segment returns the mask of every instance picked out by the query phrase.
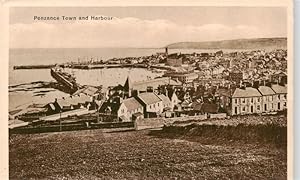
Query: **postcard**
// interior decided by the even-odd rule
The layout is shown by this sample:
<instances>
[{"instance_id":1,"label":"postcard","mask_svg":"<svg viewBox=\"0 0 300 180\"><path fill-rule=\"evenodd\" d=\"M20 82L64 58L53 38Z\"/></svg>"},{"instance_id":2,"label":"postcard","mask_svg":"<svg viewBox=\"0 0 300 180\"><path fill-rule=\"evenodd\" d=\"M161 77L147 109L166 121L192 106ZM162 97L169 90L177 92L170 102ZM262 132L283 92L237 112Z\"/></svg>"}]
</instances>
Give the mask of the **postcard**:
<instances>
[{"instance_id":1,"label":"postcard","mask_svg":"<svg viewBox=\"0 0 300 180\"><path fill-rule=\"evenodd\" d=\"M272 4L258 1L250 2L226 1L222 4L215 2L182 2L140 3L132 2L124 5L120 2L99 4L95 2L72 4L66 1L52 5L46 2L33 2L7 1L2 3L3 14L1 22L4 26L3 40L1 53L4 62L2 67L3 103L3 142L8 148L3 154L3 163L1 167L1 177L12 179L287 179L292 177L293 131L293 89L293 13L291 1L276 1Z\"/></svg>"}]
</instances>

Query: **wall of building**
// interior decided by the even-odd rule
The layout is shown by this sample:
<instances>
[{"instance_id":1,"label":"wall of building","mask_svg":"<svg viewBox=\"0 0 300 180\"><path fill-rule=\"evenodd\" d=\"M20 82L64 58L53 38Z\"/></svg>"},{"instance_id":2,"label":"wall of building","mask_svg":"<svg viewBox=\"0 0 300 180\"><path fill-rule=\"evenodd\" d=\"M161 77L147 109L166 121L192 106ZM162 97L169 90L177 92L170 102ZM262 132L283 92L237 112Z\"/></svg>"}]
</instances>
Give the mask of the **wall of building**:
<instances>
[{"instance_id":1,"label":"wall of building","mask_svg":"<svg viewBox=\"0 0 300 180\"><path fill-rule=\"evenodd\" d=\"M231 111L231 115L239 115L248 114L261 113L262 111L262 97L252 97L248 98L232 98L232 103L231 101L232 106Z\"/></svg>"},{"instance_id":2,"label":"wall of building","mask_svg":"<svg viewBox=\"0 0 300 180\"><path fill-rule=\"evenodd\" d=\"M159 102L151 104L146 106L146 112L153 112L162 113L163 109L163 105L162 101L159 101Z\"/></svg>"}]
</instances>

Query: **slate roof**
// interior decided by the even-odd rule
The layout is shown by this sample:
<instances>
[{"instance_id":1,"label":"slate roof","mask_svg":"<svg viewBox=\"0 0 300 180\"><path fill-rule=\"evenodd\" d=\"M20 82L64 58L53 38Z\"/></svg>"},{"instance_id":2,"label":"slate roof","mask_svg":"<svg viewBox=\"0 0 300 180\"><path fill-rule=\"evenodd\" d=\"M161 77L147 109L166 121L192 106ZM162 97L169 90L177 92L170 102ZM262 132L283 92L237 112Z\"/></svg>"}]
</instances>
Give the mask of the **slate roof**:
<instances>
[{"instance_id":1,"label":"slate roof","mask_svg":"<svg viewBox=\"0 0 300 180\"><path fill-rule=\"evenodd\" d=\"M270 87L266 86L260 86L258 89L262 95L274 95L275 93Z\"/></svg>"},{"instance_id":2,"label":"slate roof","mask_svg":"<svg viewBox=\"0 0 300 180\"><path fill-rule=\"evenodd\" d=\"M158 96L160 97L159 98L163 101L163 104L167 104L171 103L170 99L166 96L162 94Z\"/></svg>"},{"instance_id":3,"label":"slate roof","mask_svg":"<svg viewBox=\"0 0 300 180\"><path fill-rule=\"evenodd\" d=\"M232 96L233 97L258 97L262 96L260 92L256 89L251 87L247 87L243 89L239 88L236 88Z\"/></svg>"},{"instance_id":4,"label":"slate roof","mask_svg":"<svg viewBox=\"0 0 300 180\"><path fill-rule=\"evenodd\" d=\"M164 85L169 85L167 84L176 85L181 85L181 83L179 83L173 80L168 77L162 77L164 78L159 78L143 81L136 82L132 83L132 89L140 91L146 91L148 86L154 87L152 88L156 89L159 87L157 86Z\"/></svg>"},{"instance_id":5,"label":"slate roof","mask_svg":"<svg viewBox=\"0 0 300 180\"><path fill-rule=\"evenodd\" d=\"M275 84L276 85L272 85L271 88L276 92L274 93L281 94L287 94L287 87Z\"/></svg>"},{"instance_id":6,"label":"slate roof","mask_svg":"<svg viewBox=\"0 0 300 180\"><path fill-rule=\"evenodd\" d=\"M61 107L67 107L73 105L83 104L90 101L90 97L84 94L79 95L81 96L75 95L77 96L72 96L72 98L70 97L63 99L59 99L57 100L57 104Z\"/></svg>"},{"instance_id":7,"label":"slate roof","mask_svg":"<svg viewBox=\"0 0 300 180\"><path fill-rule=\"evenodd\" d=\"M123 100L124 104L128 110L129 111L135 110L136 109L144 107L136 100L136 99L132 97L133 98L130 98Z\"/></svg>"},{"instance_id":8,"label":"slate roof","mask_svg":"<svg viewBox=\"0 0 300 180\"><path fill-rule=\"evenodd\" d=\"M138 98L142 101L147 105L156 103L162 101L159 97L159 96L154 93L146 92L148 93L142 93L138 95Z\"/></svg>"},{"instance_id":9,"label":"slate roof","mask_svg":"<svg viewBox=\"0 0 300 180\"><path fill-rule=\"evenodd\" d=\"M85 87L76 91L73 95L85 94L91 96L95 95L98 91L98 89L94 87L90 86L86 86L88 87Z\"/></svg>"}]
</instances>

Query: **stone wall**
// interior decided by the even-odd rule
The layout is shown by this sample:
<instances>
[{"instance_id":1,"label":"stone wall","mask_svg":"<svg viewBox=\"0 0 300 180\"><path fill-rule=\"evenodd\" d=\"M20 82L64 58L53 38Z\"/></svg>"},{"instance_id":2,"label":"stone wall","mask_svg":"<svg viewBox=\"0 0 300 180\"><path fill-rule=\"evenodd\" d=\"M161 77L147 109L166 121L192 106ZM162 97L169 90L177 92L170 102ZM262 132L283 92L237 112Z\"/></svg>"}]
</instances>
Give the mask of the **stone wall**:
<instances>
[{"instance_id":1,"label":"stone wall","mask_svg":"<svg viewBox=\"0 0 300 180\"><path fill-rule=\"evenodd\" d=\"M217 114L210 114L210 118L212 119L215 118L219 119L220 118L226 118L227 117L226 113L221 113Z\"/></svg>"},{"instance_id":2,"label":"stone wall","mask_svg":"<svg viewBox=\"0 0 300 180\"><path fill-rule=\"evenodd\" d=\"M181 122L195 120L203 120L207 119L207 115L205 114L206 115L190 116L184 117L166 118L160 117L162 118L151 118L139 119L135 121L135 128L136 130L149 129L161 128L162 127L165 125L169 125L174 123L175 122Z\"/></svg>"}]
</instances>

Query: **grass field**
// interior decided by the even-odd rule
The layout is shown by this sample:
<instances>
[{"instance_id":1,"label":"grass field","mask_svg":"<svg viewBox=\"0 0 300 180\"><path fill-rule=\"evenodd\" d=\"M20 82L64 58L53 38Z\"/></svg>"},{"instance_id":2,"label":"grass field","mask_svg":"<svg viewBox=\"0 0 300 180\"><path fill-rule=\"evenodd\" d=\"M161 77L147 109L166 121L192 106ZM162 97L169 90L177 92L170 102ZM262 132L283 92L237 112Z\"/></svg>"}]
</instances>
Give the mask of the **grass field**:
<instances>
[{"instance_id":1,"label":"grass field","mask_svg":"<svg viewBox=\"0 0 300 180\"><path fill-rule=\"evenodd\" d=\"M196 136L185 136L186 133L176 134L160 130L127 131L115 132L111 132L108 130L93 130L53 133L18 135L12 135L10 138L10 160L9 165L10 179L205 179L286 179L287 165L287 154L286 145L279 146L272 143L264 143L253 141L229 139L210 139L210 137Z\"/></svg>"}]
</instances>

